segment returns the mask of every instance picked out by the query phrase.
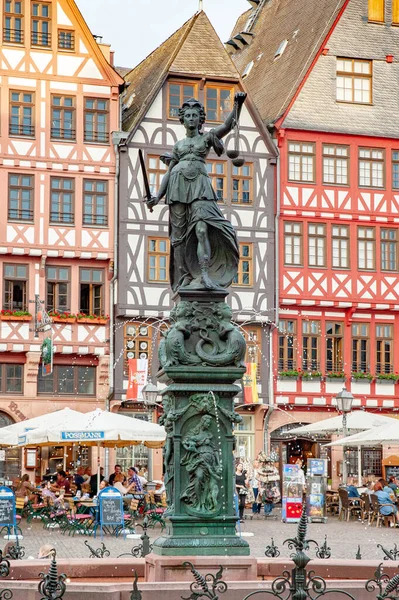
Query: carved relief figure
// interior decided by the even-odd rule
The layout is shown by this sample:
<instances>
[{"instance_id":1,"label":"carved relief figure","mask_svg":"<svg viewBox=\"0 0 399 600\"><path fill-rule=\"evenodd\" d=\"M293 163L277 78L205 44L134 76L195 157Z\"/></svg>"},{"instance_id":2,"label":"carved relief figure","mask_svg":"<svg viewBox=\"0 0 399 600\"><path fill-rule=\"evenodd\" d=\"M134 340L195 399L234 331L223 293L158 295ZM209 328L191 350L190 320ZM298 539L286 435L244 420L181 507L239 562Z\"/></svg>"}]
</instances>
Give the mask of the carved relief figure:
<instances>
[{"instance_id":1,"label":"carved relief figure","mask_svg":"<svg viewBox=\"0 0 399 600\"><path fill-rule=\"evenodd\" d=\"M201 362L200 358L187 352L186 353L184 341L190 337L190 329L189 325L192 314L192 310L189 302L181 301L173 308L170 314L172 325L167 331L160 343L159 350L159 356L160 364L164 367L168 367L181 364L198 364Z\"/></svg>"},{"instance_id":2,"label":"carved relief figure","mask_svg":"<svg viewBox=\"0 0 399 600\"><path fill-rule=\"evenodd\" d=\"M221 340L226 342L225 348L222 353L210 354L203 350L204 343L209 343L214 346L213 341L202 332L200 334L202 338L196 346L196 353L204 363L216 366L226 366L232 364L238 367L244 367L245 365L243 361L245 357L246 347L245 339L235 324L231 322L232 316L232 311L229 305L225 303L218 303L216 309L216 316L219 322L218 331L218 335Z\"/></svg>"},{"instance_id":3,"label":"carved relief figure","mask_svg":"<svg viewBox=\"0 0 399 600\"><path fill-rule=\"evenodd\" d=\"M181 495L181 500L186 504L197 512L205 514L215 512L218 508L218 501L219 485L222 475L222 468L219 458L219 454L216 448L213 435L210 429L212 422L212 417L209 415L204 415L197 426L188 433L182 441L182 445L186 452L183 455L181 464L185 467L189 477L189 482L186 488Z\"/></svg>"},{"instance_id":4,"label":"carved relief figure","mask_svg":"<svg viewBox=\"0 0 399 600\"><path fill-rule=\"evenodd\" d=\"M172 288L175 292L180 288L196 289L223 289L229 286L237 273L239 250L235 231L231 223L224 218L217 203L217 198L207 171L205 161L212 147L219 157L224 151L221 139L231 131L239 117L246 94L241 92L235 94L235 104L234 109L223 124L206 133L200 132L206 116L203 105L193 98L184 102L179 112L180 120L186 130L186 137L175 144L172 156L166 159L169 168L161 183L157 196L147 200L147 204L150 208L159 203L164 196L169 207L169 236L171 241L170 278Z\"/></svg>"}]
</instances>

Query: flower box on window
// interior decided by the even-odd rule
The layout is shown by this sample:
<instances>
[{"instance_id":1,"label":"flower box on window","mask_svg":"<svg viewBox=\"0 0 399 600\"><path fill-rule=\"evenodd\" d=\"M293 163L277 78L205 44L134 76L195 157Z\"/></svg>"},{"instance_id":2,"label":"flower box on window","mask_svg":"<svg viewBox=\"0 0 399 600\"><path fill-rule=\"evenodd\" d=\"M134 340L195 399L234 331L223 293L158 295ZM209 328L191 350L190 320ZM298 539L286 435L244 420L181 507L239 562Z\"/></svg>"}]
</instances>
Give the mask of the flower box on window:
<instances>
[{"instance_id":1,"label":"flower box on window","mask_svg":"<svg viewBox=\"0 0 399 600\"><path fill-rule=\"evenodd\" d=\"M76 322L76 315L66 312L62 312L53 310L48 313L49 317L51 318L53 322L62 323L72 323Z\"/></svg>"},{"instance_id":2,"label":"flower box on window","mask_svg":"<svg viewBox=\"0 0 399 600\"><path fill-rule=\"evenodd\" d=\"M361 372L352 372L351 376L353 382L365 383L368 382L370 383L374 378L374 377L371 373Z\"/></svg>"},{"instance_id":3,"label":"flower box on window","mask_svg":"<svg viewBox=\"0 0 399 600\"><path fill-rule=\"evenodd\" d=\"M389 373L380 373L375 376L376 378L376 382L379 384L395 384L399 379L399 374Z\"/></svg>"},{"instance_id":4,"label":"flower box on window","mask_svg":"<svg viewBox=\"0 0 399 600\"><path fill-rule=\"evenodd\" d=\"M109 317L107 316L87 315L83 313L78 313L76 316L78 324L80 323L83 324L103 324L103 325L107 323L109 319Z\"/></svg>"},{"instance_id":5,"label":"flower box on window","mask_svg":"<svg viewBox=\"0 0 399 600\"><path fill-rule=\"evenodd\" d=\"M331 372L327 372L325 376L327 382L339 382L344 383L346 379L345 374L344 372L338 371L337 372L333 371Z\"/></svg>"},{"instance_id":6,"label":"flower box on window","mask_svg":"<svg viewBox=\"0 0 399 600\"><path fill-rule=\"evenodd\" d=\"M9 320L10 321L29 321L32 319L32 315L29 312L25 311L18 310L14 311L12 310L4 309L0 311L0 319L5 321Z\"/></svg>"},{"instance_id":7,"label":"flower box on window","mask_svg":"<svg viewBox=\"0 0 399 600\"><path fill-rule=\"evenodd\" d=\"M295 370L285 370L283 371L279 371L278 375L280 380L298 380L300 373L299 371Z\"/></svg>"},{"instance_id":8,"label":"flower box on window","mask_svg":"<svg viewBox=\"0 0 399 600\"><path fill-rule=\"evenodd\" d=\"M321 381L322 377L322 373L318 371L302 371L301 376L302 380L307 381Z\"/></svg>"}]
</instances>

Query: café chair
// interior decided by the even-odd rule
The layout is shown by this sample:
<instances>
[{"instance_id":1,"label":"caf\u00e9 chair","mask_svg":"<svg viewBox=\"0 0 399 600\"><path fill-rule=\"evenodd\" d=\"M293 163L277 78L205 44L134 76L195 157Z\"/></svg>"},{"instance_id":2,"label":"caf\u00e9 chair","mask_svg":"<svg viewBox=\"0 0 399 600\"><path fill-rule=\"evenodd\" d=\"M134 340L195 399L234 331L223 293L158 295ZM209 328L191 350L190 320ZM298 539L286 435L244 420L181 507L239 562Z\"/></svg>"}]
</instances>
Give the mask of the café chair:
<instances>
[{"instance_id":1,"label":"caf\u00e9 chair","mask_svg":"<svg viewBox=\"0 0 399 600\"><path fill-rule=\"evenodd\" d=\"M345 488L340 488L339 493L340 505L339 520L344 520L348 521L354 513L358 515L361 513L361 499L349 498L348 492Z\"/></svg>"}]
</instances>

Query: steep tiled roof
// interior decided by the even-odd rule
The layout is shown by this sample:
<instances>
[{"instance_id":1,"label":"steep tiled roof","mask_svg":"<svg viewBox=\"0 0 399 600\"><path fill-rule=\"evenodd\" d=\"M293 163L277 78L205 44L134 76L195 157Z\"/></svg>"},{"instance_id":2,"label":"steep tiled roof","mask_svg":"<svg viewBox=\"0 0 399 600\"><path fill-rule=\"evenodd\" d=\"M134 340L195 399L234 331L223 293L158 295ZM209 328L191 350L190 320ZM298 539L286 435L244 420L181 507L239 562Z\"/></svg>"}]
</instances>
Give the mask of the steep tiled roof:
<instances>
[{"instance_id":1,"label":"steep tiled roof","mask_svg":"<svg viewBox=\"0 0 399 600\"><path fill-rule=\"evenodd\" d=\"M269 0L263 7L251 31L255 35L250 45L232 54L233 60L241 74L250 62L254 60L254 65L245 80L245 84L265 124L274 122L284 113L331 28L341 9L347 0ZM246 11L237 21L232 36L242 31L250 13ZM275 53L284 39L289 42L280 58L275 58Z\"/></svg>"},{"instance_id":2,"label":"steep tiled roof","mask_svg":"<svg viewBox=\"0 0 399 600\"><path fill-rule=\"evenodd\" d=\"M125 67L115 66L114 68L117 73L122 77L124 77L133 69L130 67Z\"/></svg>"},{"instance_id":3,"label":"steep tiled roof","mask_svg":"<svg viewBox=\"0 0 399 600\"><path fill-rule=\"evenodd\" d=\"M190 74L211 77L221 77L239 80L239 74L234 64L224 48L214 29L205 13L201 11L195 15L136 67L125 76L125 81L130 84L123 100L125 108L123 115L123 130L132 131L141 120L164 81L168 73Z\"/></svg>"}]
</instances>

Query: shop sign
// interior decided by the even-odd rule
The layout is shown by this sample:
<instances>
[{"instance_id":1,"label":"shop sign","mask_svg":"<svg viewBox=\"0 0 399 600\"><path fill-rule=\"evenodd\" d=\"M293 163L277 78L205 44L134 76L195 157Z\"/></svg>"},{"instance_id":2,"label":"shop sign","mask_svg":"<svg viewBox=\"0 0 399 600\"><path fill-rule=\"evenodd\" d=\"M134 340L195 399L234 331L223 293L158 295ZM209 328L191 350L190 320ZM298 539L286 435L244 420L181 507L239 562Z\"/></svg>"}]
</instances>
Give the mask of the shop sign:
<instances>
[{"instance_id":1,"label":"shop sign","mask_svg":"<svg viewBox=\"0 0 399 600\"><path fill-rule=\"evenodd\" d=\"M61 439L64 440L100 440L104 439L105 435L105 431L61 431Z\"/></svg>"}]
</instances>

